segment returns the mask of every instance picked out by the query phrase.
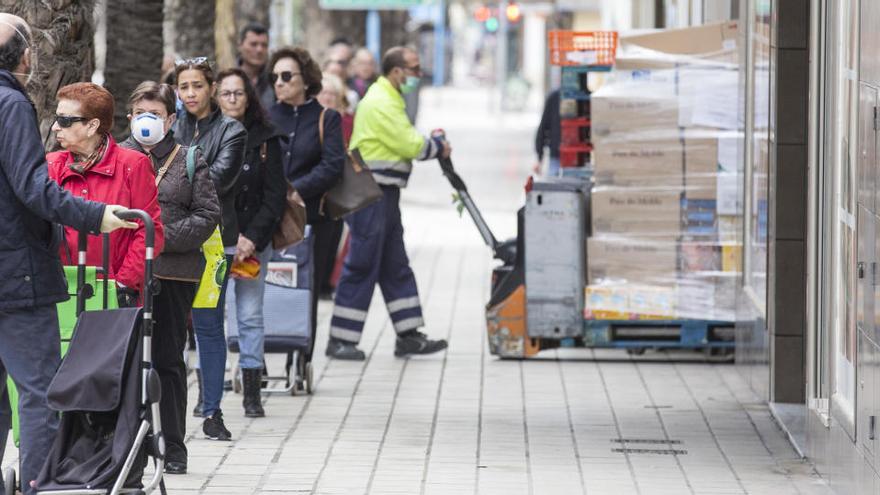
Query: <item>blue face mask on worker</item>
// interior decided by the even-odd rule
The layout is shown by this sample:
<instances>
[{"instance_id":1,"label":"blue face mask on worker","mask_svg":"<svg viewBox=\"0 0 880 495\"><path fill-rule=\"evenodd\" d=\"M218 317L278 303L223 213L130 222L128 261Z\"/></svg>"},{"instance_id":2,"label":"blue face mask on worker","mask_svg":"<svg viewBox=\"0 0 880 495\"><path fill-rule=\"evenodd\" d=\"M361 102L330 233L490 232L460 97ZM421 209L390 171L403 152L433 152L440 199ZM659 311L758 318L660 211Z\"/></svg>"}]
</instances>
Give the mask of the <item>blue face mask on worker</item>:
<instances>
[{"instance_id":1,"label":"blue face mask on worker","mask_svg":"<svg viewBox=\"0 0 880 495\"><path fill-rule=\"evenodd\" d=\"M165 135L165 130L164 121L158 116L152 113L142 113L132 118L131 123L131 129L132 137L142 145L148 146L152 146L161 142Z\"/></svg>"}]
</instances>

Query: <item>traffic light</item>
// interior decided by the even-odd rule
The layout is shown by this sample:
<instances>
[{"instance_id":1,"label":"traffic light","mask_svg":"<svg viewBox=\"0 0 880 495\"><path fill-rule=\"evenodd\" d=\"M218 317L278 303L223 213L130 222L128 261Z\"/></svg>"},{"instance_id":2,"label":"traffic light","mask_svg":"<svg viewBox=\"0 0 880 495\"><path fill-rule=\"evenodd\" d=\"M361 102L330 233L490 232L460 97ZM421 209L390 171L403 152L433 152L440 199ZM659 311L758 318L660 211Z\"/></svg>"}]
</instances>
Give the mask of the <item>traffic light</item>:
<instances>
[{"instance_id":1,"label":"traffic light","mask_svg":"<svg viewBox=\"0 0 880 495\"><path fill-rule=\"evenodd\" d=\"M514 23L518 22L522 16L521 10L518 4L514 3L509 3L506 9L506 16L509 22Z\"/></svg>"},{"instance_id":2,"label":"traffic light","mask_svg":"<svg viewBox=\"0 0 880 495\"><path fill-rule=\"evenodd\" d=\"M480 6L475 10L474 15L475 20L481 23L485 23L492 15L491 9L486 6Z\"/></svg>"},{"instance_id":3,"label":"traffic light","mask_svg":"<svg viewBox=\"0 0 880 495\"><path fill-rule=\"evenodd\" d=\"M496 17L492 16L487 19L484 24L487 31L493 33L497 31L499 27L499 22Z\"/></svg>"},{"instance_id":4,"label":"traffic light","mask_svg":"<svg viewBox=\"0 0 880 495\"><path fill-rule=\"evenodd\" d=\"M500 23L499 19L501 15L505 15L508 22L512 24L518 23L522 18L522 12L520 6L514 2L507 5L505 12L501 13L498 8L482 5L475 9L473 15L475 20L483 25L486 31L490 33L495 33L499 28Z\"/></svg>"}]
</instances>

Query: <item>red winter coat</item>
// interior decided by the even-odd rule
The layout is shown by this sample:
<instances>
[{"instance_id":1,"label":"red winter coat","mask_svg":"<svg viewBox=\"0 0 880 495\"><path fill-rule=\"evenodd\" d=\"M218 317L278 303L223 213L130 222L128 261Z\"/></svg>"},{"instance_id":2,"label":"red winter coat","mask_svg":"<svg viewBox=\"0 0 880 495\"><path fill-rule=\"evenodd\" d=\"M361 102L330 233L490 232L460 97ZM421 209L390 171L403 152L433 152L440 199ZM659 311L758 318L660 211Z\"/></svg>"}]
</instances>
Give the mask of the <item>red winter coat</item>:
<instances>
[{"instance_id":1,"label":"red winter coat","mask_svg":"<svg viewBox=\"0 0 880 495\"><path fill-rule=\"evenodd\" d=\"M152 218L155 226L155 257L159 255L164 245L163 226L161 221L155 177L150 159L139 152L119 147L112 137L108 137L108 147L103 159L82 175L71 170L69 165L73 160L72 153L65 151L47 154L49 177L76 196L103 203L120 205L128 208L145 210ZM120 284L141 291L143 285L145 248L144 243L145 232L142 226L137 229L120 229L110 234L110 276ZM65 264L72 265L76 263L78 233L70 227L65 227L67 247L62 244L60 251L61 260ZM89 236L87 255L87 265L102 266L102 236Z\"/></svg>"}]
</instances>

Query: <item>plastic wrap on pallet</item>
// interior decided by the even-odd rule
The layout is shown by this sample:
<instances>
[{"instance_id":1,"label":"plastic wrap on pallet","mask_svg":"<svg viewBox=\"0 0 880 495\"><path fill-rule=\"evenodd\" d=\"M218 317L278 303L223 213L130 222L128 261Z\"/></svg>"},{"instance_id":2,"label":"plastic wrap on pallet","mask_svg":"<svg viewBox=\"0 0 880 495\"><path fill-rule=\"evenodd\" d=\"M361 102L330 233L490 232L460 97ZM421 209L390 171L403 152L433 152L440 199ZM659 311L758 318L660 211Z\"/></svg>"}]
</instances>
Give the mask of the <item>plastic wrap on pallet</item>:
<instances>
[{"instance_id":1,"label":"plastic wrap on pallet","mask_svg":"<svg viewBox=\"0 0 880 495\"><path fill-rule=\"evenodd\" d=\"M737 102L736 23L717 24L622 38L615 68L590 98L594 185L591 197L591 237L587 240L588 280L585 295L585 317L595 319L630 320L682 319L733 321L735 316L735 289L742 256L738 232L742 224L739 185L741 178Z\"/></svg>"}]
</instances>

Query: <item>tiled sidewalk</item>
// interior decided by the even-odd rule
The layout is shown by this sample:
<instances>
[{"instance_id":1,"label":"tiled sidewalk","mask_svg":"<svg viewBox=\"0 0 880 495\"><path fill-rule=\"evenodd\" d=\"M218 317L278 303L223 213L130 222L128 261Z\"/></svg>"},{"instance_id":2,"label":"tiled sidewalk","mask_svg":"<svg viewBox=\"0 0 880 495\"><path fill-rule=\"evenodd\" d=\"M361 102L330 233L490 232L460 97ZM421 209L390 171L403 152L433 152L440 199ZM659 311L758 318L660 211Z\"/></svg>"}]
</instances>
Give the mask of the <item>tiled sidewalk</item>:
<instances>
[{"instance_id":1,"label":"tiled sidewalk","mask_svg":"<svg viewBox=\"0 0 880 495\"><path fill-rule=\"evenodd\" d=\"M369 357L364 363L328 361L323 356L330 304L322 302L315 366L317 385L314 396L271 396L266 399L266 419L244 419L238 394L227 394L222 407L234 440L225 444L201 439L199 420L191 419L189 474L166 479L171 494L547 494L826 494L825 486L797 456L771 418L767 407L751 394L733 366L704 364L685 354L685 362L670 362L667 355L650 353L635 360L620 351L556 350L531 361L500 361L487 353L483 312L492 262L468 217L458 218L449 202L450 189L435 166L420 165L404 198L404 219L410 253L425 306L428 334L451 341L447 353L405 360L393 358L394 334L377 292L362 344ZM460 157L456 162L489 219L502 233L510 233L529 156L531 129L514 125L480 133L458 131L451 125L447 126ZM271 355L269 367L279 371L283 358ZM15 450L10 448L6 463L14 462Z\"/></svg>"},{"instance_id":2,"label":"tiled sidewalk","mask_svg":"<svg viewBox=\"0 0 880 495\"><path fill-rule=\"evenodd\" d=\"M637 361L620 352L572 350L552 352L535 361L501 361L487 354L482 318L490 261L471 230L449 238L458 219L446 212L411 206L409 229L413 262L420 281L430 334L450 338L450 350L444 355L403 360L392 357L393 333L377 295L363 344L369 358L363 364L316 359L319 380L313 397L271 396L266 401L267 419L245 420L240 411L240 396L228 395L223 406L236 439L230 444L208 442L195 433L191 441L190 475L168 479L172 493L238 494L242 493L537 494L767 494L826 493L822 483L796 454L772 420L766 407L751 394L732 366L668 361L666 355L650 354ZM320 348L325 342L326 323L321 326ZM330 305L322 307L325 320Z\"/></svg>"}]
</instances>

